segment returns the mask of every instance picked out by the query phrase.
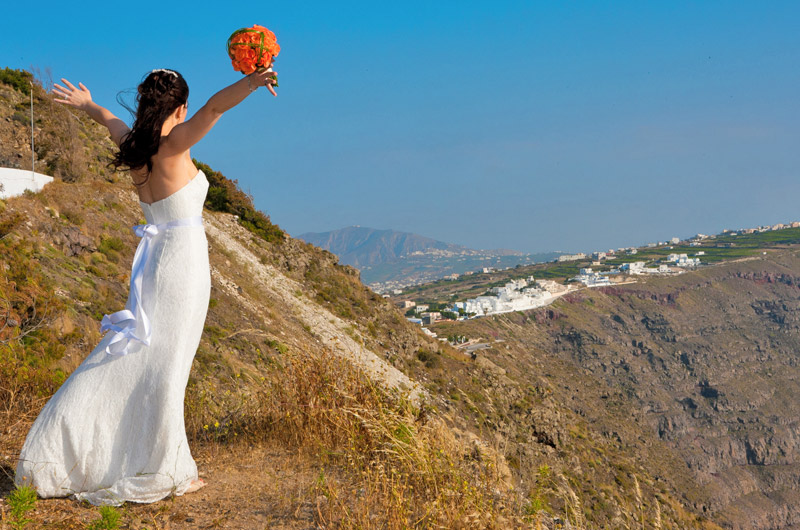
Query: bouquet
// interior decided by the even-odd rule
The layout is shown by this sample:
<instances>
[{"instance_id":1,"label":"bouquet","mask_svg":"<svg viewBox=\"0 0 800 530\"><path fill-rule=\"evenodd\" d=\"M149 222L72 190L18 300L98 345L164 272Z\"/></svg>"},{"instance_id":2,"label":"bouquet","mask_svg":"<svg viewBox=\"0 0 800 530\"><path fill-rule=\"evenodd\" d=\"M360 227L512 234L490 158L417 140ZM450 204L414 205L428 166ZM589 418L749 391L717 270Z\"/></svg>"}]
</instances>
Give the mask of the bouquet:
<instances>
[{"instance_id":1,"label":"bouquet","mask_svg":"<svg viewBox=\"0 0 800 530\"><path fill-rule=\"evenodd\" d=\"M228 55L231 59L234 70L239 71L246 75L250 74L259 69L265 68L269 69L273 59L281 51L273 32L261 25L255 25L250 28L237 29L229 38L227 42ZM278 86L276 76L273 86Z\"/></svg>"}]
</instances>

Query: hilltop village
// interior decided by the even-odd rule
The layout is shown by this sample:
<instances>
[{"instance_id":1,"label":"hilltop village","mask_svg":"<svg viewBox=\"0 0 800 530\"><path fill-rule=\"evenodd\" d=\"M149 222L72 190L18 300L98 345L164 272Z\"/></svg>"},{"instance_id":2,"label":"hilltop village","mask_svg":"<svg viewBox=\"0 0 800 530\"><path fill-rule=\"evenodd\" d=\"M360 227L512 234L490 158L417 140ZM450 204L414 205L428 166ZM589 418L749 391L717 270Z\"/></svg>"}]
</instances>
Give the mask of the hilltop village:
<instances>
[{"instance_id":1,"label":"hilltop village","mask_svg":"<svg viewBox=\"0 0 800 530\"><path fill-rule=\"evenodd\" d=\"M523 311L548 305L563 295L580 289L602 287L636 282L638 276L675 275L706 265L703 258L714 249L734 248L736 243L716 241L727 236L739 236L800 227L800 222L796 222L736 230L724 230L718 235L699 234L687 240L681 240L677 237L670 240L650 243L642 247L627 247L590 253L564 254L553 260L554 265L582 261L592 266L579 267L577 274L562 278L561 282L550 279L536 278L532 275L508 281L504 285L492 287L480 296L459 301L424 304L401 298L404 290L394 289L392 293L410 321L423 326L444 320L461 320L518 311ZM462 275L453 274L443 280L452 281L477 273L490 273L499 271L492 268L484 268L478 271L468 272ZM649 251L660 252L660 257L637 260L637 256ZM675 247L692 248L693 252L671 252Z\"/></svg>"}]
</instances>

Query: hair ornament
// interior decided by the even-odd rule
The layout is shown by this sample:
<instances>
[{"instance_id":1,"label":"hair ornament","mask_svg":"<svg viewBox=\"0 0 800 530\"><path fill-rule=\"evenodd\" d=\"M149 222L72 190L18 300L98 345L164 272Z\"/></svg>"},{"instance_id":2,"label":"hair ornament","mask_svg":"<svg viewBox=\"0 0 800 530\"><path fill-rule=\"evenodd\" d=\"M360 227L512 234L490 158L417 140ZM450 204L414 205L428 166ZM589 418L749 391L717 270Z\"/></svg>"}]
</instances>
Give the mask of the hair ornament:
<instances>
[{"instance_id":1,"label":"hair ornament","mask_svg":"<svg viewBox=\"0 0 800 530\"><path fill-rule=\"evenodd\" d=\"M155 73L162 72L167 73L177 78L178 76L177 72L176 72L172 70L161 68L157 69L153 69L150 74Z\"/></svg>"}]
</instances>

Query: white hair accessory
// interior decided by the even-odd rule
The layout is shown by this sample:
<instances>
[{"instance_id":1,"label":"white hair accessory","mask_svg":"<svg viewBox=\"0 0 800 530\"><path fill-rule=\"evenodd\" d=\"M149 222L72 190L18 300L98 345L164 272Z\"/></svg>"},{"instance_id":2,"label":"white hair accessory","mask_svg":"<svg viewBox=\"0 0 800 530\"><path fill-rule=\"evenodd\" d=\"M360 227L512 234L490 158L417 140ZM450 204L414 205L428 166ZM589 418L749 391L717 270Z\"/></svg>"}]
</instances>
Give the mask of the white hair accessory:
<instances>
[{"instance_id":1,"label":"white hair accessory","mask_svg":"<svg viewBox=\"0 0 800 530\"><path fill-rule=\"evenodd\" d=\"M161 68L157 69L155 69L151 71L151 75L153 73L162 72L170 74L177 78L179 76L178 75L175 71L167 69Z\"/></svg>"}]
</instances>

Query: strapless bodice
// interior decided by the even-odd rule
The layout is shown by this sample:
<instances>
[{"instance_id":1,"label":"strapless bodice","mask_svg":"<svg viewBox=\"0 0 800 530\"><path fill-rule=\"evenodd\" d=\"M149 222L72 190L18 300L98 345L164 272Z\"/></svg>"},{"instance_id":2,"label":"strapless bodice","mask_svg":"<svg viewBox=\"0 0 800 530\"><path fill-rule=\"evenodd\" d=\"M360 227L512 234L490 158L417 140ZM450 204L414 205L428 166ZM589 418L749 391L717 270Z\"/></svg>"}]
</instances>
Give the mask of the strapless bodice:
<instances>
[{"instance_id":1,"label":"strapless bodice","mask_svg":"<svg viewBox=\"0 0 800 530\"><path fill-rule=\"evenodd\" d=\"M161 224L177 219L182 219L202 215L203 207L209 187L208 180L202 171L198 170L198 174L181 188L165 198L154 202L150 204L140 201L139 202L148 224Z\"/></svg>"}]
</instances>

